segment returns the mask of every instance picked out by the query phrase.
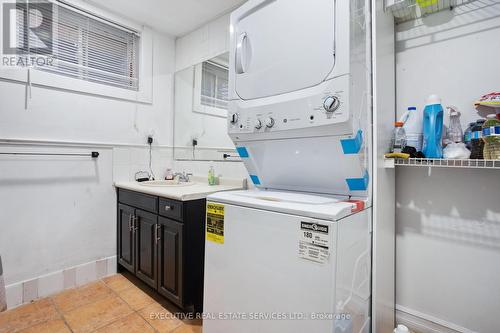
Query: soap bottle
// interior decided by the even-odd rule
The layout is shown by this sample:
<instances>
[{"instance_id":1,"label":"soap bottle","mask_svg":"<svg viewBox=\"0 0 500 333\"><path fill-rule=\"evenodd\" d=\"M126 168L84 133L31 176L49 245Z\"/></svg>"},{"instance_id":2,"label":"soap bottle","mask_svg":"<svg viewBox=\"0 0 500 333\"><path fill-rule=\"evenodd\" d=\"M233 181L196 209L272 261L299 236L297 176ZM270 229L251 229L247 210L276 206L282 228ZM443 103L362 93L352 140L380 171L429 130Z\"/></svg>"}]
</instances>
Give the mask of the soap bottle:
<instances>
[{"instance_id":1,"label":"soap bottle","mask_svg":"<svg viewBox=\"0 0 500 333\"><path fill-rule=\"evenodd\" d=\"M211 165L208 172L208 184L211 185L211 186L216 184L215 177L215 170L213 166L214 165Z\"/></svg>"},{"instance_id":2,"label":"soap bottle","mask_svg":"<svg viewBox=\"0 0 500 333\"><path fill-rule=\"evenodd\" d=\"M170 168L168 168L166 172L165 180L172 180L174 179L174 175L172 169Z\"/></svg>"}]
</instances>

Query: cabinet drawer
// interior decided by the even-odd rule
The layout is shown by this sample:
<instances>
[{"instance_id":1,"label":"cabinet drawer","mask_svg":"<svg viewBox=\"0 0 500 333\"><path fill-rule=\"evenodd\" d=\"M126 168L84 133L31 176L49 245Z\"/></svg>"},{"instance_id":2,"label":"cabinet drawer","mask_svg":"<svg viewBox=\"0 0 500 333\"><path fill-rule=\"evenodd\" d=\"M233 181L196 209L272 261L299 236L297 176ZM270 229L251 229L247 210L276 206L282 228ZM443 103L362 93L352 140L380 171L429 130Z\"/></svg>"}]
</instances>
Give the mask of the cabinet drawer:
<instances>
[{"instance_id":1,"label":"cabinet drawer","mask_svg":"<svg viewBox=\"0 0 500 333\"><path fill-rule=\"evenodd\" d=\"M118 194L118 198L119 202L150 212L157 214L158 212L158 197L136 192L120 189L119 188Z\"/></svg>"},{"instance_id":2,"label":"cabinet drawer","mask_svg":"<svg viewBox=\"0 0 500 333\"><path fill-rule=\"evenodd\" d=\"M183 209L183 203L178 201L163 198L159 198L159 214L163 216L178 220L182 220L183 216L182 207Z\"/></svg>"}]
</instances>

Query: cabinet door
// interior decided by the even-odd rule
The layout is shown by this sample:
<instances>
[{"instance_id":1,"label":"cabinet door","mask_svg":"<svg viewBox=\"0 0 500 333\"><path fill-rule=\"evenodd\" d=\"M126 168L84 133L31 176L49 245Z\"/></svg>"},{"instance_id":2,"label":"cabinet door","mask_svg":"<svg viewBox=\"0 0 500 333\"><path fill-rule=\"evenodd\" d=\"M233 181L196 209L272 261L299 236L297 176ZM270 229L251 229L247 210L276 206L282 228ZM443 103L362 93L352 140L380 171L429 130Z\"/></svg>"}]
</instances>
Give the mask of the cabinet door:
<instances>
[{"instance_id":1,"label":"cabinet door","mask_svg":"<svg viewBox=\"0 0 500 333\"><path fill-rule=\"evenodd\" d=\"M118 262L125 268L134 274L135 265L134 244L133 229L132 220L134 216L134 208L122 204L118 204L118 209Z\"/></svg>"},{"instance_id":2,"label":"cabinet door","mask_svg":"<svg viewBox=\"0 0 500 333\"><path fill-rule=\"evenodd\" d=\"M157 263L156 245L157 239L157 215L152 214L141 210L136 210L135 216L136 216L134 228L135 232L136 262L136 276L150 286L156 289Z\"/></svg>"},{"instance_id":3,"label":"cabinet door","mask_svg":"<svg viewBox=\"0 0 500 333\"><path fill-rule=\"evenodd\" d=\"M181 307L183 306L183 224L166 218L159 217L160 233L160 237L158 245L158 289L159 293Z\"/></svg>"}]
</instances>

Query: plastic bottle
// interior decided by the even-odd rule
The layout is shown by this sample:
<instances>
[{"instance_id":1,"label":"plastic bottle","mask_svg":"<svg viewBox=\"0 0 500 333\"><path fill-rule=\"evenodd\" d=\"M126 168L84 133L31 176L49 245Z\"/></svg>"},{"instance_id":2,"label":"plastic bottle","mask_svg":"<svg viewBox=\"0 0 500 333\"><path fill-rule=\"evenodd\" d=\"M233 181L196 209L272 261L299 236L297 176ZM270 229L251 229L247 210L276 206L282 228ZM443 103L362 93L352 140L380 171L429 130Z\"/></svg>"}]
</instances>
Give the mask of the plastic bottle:
<instances>
[{"instance_id":1,"label":"plastic bottle","mask_svg":"<svg viewBox=\"0 0 500 333\"><path fill-rule=\"evenodd\" d=\"M393 332L396 333L410 333L409 329L406 326L402 325L398 325L394 330Z\"/></svg>"},{"instance_id":2,"label":"plastic bottle","mask_svg":"<svg viewBox=\"0 0 500 333\"><path fill-rule=\"evenodd\" d=\"M471 124L470 122L465 132L464 133L464 142L469 150L471 150L472 131L472 127L473 127L475 123L473 121Z\"/></svg>"},{"instance_id":3,"label":"plastic bottle","mask_svg":"<svg viewBox=\"0 0 500 333\"><path fill-rule=\"evenodd\" d=\"M438 0L416 0L417 3L420 8L421 13L422 15L426 15L432 13L436 11Z\"/></svg>"},{"instance_id":4,"label":"plastic bottle","mask_svg":"<svg viewBox=\"0 0 500 333\"><path fill-rule=\"evenodd\" d=\"M174 174L171 168L168 168L166 172L165 179L166 180L173 180L174 178Z\"/></svg>"},{"instance_id":5,"label":"plastic bottle","mask_svg":"<svg viewBox=\"0 0 500 333\"><path fill-rule=\"evenodd\" d=\"M453 106L452 106L447 107L447 108L449 112L449 117L448 138L451 142L458 143L464 142L463 141L463 132L462 127L460 121L460 117L461 115L457 108Z\"/></svg>"},{"instance_id":6,"label":"plastic bottle","mask_svg":"<svg viewBox=\"0 0 500 333\"><path fill-rule=\"evenodd\" d=\"M407 146L415 148L418 151L422 151L423 132L422 121L422 114L416 109L418 108L411 106L413 107L408 107L407 112L402 116L401 121L405 123L403 127L405 131L407 140Z\"/></svg>"},{"instance_id":7,"label":"plastic bottle","mask_svg":"<svg viewBox=\"0 0 500 333\"><path fill-rule=\"evenodd\" d=\"M215 170L213 166L214 165L211 165L208 172L208 184L210 185L214 185L216 184L215 177Z\"/></svg>"},{"instance_id":8,"label":"plastic bottle","mask_svg":"<svg viewBox=\"0 0 500 333\"><path fill-rule=\"evenodd\" d=\"M403 122L395 122L395 126L393 134L391 141L391 147L390 149L391 153L401 153L402 151L406 146L407 142L405 130L403 127Z\"/></svg>"},{"instance_id":9,"label":"plastic bottle","mask_svg":"<svg viewBox=\"0 0 500 333\"><path fill-rule=\"evenodd\" d=\"M471 144L471 154L470 158L473 159L483 159L484 142L482 139L482 127L485 121L484 119L478 119L471 129L472 133Z\"/></svg>"},{"instance_id":10,"label":"plastic bottle","mask_svg":"<svg viewBox=\"0 0 500 333\"><path fill-rule=\"evenodd\" d=\"M487 117L486 123L485 121L482 128L483 133L484 147L483 154L485 159L492 160L496 160L500 159L500 122L494 114L490 114Z\"/></svg>"},{"instance_id":11,"label":"plastic bottle","mask_svg":"<svg viewBox=\"0 0 500 333\"><path fill-rule=\"evenodd\" d=\"M440 98L436 95L432 95L428 97L426 105L424 109L424 114L423 129L424 133L423 144L423 152L426 158L442 158L443 156L442 138L443 130L443 117L444 113Z\"/></svg>"}]
</instances>

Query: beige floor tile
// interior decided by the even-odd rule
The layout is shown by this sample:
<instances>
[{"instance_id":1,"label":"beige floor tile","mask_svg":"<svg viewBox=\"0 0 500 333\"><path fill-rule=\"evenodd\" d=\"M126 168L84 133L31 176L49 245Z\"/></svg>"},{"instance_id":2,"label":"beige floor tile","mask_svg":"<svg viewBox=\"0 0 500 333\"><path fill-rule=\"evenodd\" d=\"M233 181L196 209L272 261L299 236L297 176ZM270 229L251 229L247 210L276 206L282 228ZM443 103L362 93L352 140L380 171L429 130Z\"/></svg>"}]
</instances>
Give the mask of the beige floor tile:
<instances>
[{"instance_id":1,"label":"beige floor tile","mask_svg":"<svg viewBox=\"0 0 500 333\"><path fill-rule=\"evenodd\" d=\"M133 309L137 311L144 308L149 305L155 302L153 298L139 288L130 288L117 292L121 298Z\"/></svg>"},{"instance_id":2,"label":"beige floor tile","mask_svg":"<svg viewBox=\"0 0 500 333\"><path fill-rule=\"evenodd\" d=\"M121 274L117 274L112 276L104 278L103 280L109 288L110 288L116 292L118 292L135 286L134 284L122 275Z\"/></svg>"},{"instance_id":3,"label":"beige floor tile","mask_svg":"<svg viewBox=\"0 0 500 333\"><path fill-rule=\"evenodd\" d=\"M155 331L145 320L136 313L132 313L102 328L94 332L97 333L125 333L123 332L132 333L154 333Z\"/></svg>"},{"instance_id":4,"label":"beige floor tile","mask_svg":"<svg viewBox=\"0 0 500 333\"><path fill-rule=\"evenodd\" d=\"M67 290L52 297L52 299L57 308L58 308L64 313L68 312L76 308L99 300L109 296L113 294L113 293L102 280L97 282L91 283L78 288Z\"/></svg>"},{"instance_id":5,"label":"beige floor tile","mask_svg":"<svg viewBox=\"0 0 500 333\"><path fill-rule=\"evenodd\" d=\"M173 314L158 303L154 303L139 311L139 314L147 321L158 331L161 333L168 333L179 326L183 323L179 319L175 318Z\"/></svg>"},{"instance_id":6,"label":"beige floor tile","mask_svg":"<svg viewBox=\"0 0 500 333\"><path fill-rule=\"evenodd\" d=\"M60 318L60 316L55 308L49 299L42 299L30 304L24 305L18 308L0 314L0 333L10 333L17 332L32 326L42 323L46 321Z\"/></svg>"},{"instance_id":7,"label":"beige floor tile","mask_svg":"<svg viewBox=\"0 0 500 333\"><path fill-rule=\"evenodd\" d=\"M111 296L92 303L82 306L64 314L67 323L74 332L90 332L106 325L117 319L130 314L132 311L128 305L121 299L115 296Z\"/></svg>"},{"instance_id":8,"label":"beige floor tile","mask_svg":"<svg viewBox=\"0 0 500 333\"><path fill-rule=\"evenodd\" d=\"M31 327L21 331L18 333L71 333L70 329L67 327L63 320L59 319L57 320L51 320Z\"/></svg>"},{"instance_id":9,"label":"beige floor tile","mask_svg":"<svg viewBox=\"0 0 500 333\"><path fill-rule=\"evenodd\" d=\"M183 323L180 327L176 328L172 333L202 333L202 327L201 325L197 325L185 324Z\"/></svg>"}]
</instances>

